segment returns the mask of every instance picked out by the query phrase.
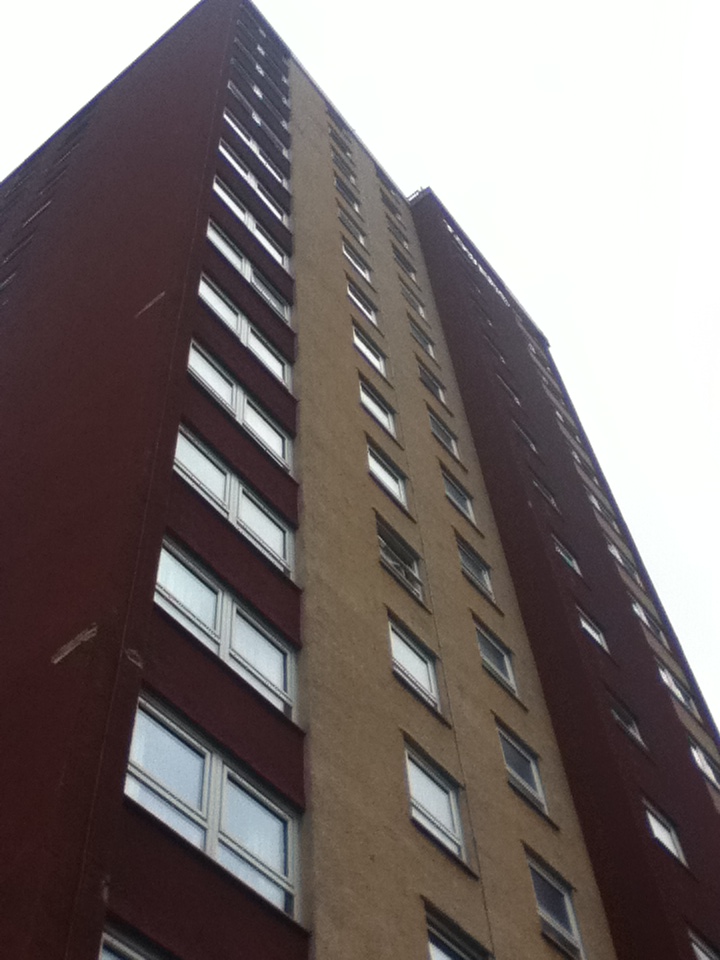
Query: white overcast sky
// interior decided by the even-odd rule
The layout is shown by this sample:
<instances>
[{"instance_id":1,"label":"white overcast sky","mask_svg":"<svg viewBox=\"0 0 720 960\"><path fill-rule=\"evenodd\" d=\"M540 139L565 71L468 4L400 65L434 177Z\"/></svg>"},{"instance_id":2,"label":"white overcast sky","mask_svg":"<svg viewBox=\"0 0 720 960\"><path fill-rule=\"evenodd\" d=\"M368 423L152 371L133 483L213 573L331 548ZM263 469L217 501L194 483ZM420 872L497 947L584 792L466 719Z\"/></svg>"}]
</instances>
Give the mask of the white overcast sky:
<instances>
[{"instance_id":1,"label":"white overcast sky","mask_svg":"<svg viewBox=\"0 0 720 960\"><path fill-rule=\"evenodd\" d=\"M404 192L431 185L551 341L555 359L638 546L716 718L720 719L720 630L713 600L718 589L718 381L715 371L720 335L720 138L718 118L720 87L720 6L712 0L445 0L441 5L409 0L367 0L353 4L329 0L259 0L258 6ZM0 178L6 175L193 5L179 0L125 0L121 5L85 0L39 0L5 7L0 72L3 106Z\"/></svg>"}]
</instances>

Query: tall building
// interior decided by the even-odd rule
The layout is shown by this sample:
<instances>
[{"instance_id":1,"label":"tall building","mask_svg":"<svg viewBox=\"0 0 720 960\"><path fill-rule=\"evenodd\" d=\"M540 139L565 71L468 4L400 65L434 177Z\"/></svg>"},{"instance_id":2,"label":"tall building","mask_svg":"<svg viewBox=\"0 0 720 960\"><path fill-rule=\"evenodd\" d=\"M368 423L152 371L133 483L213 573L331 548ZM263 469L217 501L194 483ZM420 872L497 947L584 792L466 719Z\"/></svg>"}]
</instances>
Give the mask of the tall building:
<instances>
[{"instance_id":1,"label":"tall building","mask_svg":"<svg viewBox=\"0 0 720 960\"><path fill-rule=\"evenodd\" d=\"M453 217L429 189L407 200L253 6L241 0L205 0L0 186L0 360L4 389L2 727L2 942L12 960L200 960L486 960L719 960L720 938L720 749L716 730L553 363L546 340Z\"/></svg>"}]
</instances>

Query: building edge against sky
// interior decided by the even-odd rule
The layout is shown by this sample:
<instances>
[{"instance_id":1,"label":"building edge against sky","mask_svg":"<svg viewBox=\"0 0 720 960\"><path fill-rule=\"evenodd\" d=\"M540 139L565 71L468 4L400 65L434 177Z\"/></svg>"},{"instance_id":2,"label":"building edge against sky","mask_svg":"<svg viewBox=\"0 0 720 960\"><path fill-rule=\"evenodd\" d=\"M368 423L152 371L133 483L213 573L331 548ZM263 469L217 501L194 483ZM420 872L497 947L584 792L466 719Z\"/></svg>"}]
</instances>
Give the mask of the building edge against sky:
<instances>
[{"instance_id":1,"label":"building edge against sky","mask_svg":"<svg viewBox=\"0 0 720 960\"><path fill-rule=\"evenodd\" d=\"M5 915L2 936L16 957L95 957L104 928L106 957L402 957L454 958L571 956L712 959L718 947L720 761L715 730L539 332L431 190L406 201L251 4L206 0L0 186L3 216L0 297L3 377L15 402L5 424L6 448L16 451L3 476L7 567L3 780L11 785L3 817Z\"/></svg>"}]
</instances>

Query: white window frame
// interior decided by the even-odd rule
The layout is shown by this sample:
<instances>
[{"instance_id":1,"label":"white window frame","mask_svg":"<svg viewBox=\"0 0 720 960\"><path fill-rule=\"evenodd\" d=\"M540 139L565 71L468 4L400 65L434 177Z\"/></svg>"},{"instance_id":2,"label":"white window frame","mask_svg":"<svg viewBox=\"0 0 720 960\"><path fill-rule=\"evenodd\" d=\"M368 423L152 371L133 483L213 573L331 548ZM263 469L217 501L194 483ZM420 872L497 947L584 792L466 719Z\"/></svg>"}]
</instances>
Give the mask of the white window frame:
<instances>
[{"instance_id":1,"label":"white window frame","mask_svg":"<svg viewBox=\"0 0 720 960\"><path fill-rule=\"evenodd\" d=\"M566 882L543 866L535 859L528 857L528 863L539 916L541 921L542 931L544 935L572 957L581 958L585 956L581 942L579 929L573 905L571 889ZM569 926L545 910L540 903L534 881L533 874L555 889L562 897L569 922Z\"/></svg>"},{"instance_id":2,"label":"white window frame","mask_svg":"<svg viewBox=\"0 0 720 960\"><path fill-rule=\"evenodd\" d=\"M391 617L389 623L389 635L393 668L393 672L420 697L427 703L435 709L439 709L439 697L437 677L437 657L432 653L412 634ZM412 655L422 662L426 672L424 676L419 674L407 665L407 657L403 663L403 649L409 650Z\"/></svg>"},{"instance_id":3,"label":"white window frame","mask_svg":"<svg viewBox=\"0 0 720 960\"><path fill-rule=\"evenodd\" d=\"M444 385L441 382L424 364L418 361L418 366L419 378L424 387L441 403L446 403L446 394Z\"/></svg>"},{"instance_id":4,"label":"white window frame","mask_svg":"<svg viewBox=\"0 0 720 960\"><path fill-rule=\"evenodd\" d=\"M697 767L710 784L720 791L720 763L716 760L702 747L695 741L691 739L690 744L691 755Z\"/></svg>"},{"instance_id":5,"label":"white window frame","mask_svg":"<svg viewBox=\"0 0 720 960\"><path fill-rule=\"evenodd\" d=\"M269 125L253 107L251 102L244 96L234 82L231 79L228 83L228 89L233 97L240 103L250 112L253 122L261 128L274 145L285 158L289 158L289 150ZM280 122L286 127L287 123L283 120Z\"/></svg>"},{"instance_id":6,"label":"white window frame","mask_svg":"<svg viewBox=\"0 0 720 960\"><path fill-rule=\"evenodd\" d=\"M406 771L408 791L410 800L411 818L444 847L463 860L465 853L459 802L459 786L437 767L406 745ZM411 776L413 768L446 794L450 813L448 822L444 823L425 807L419 799L413 795Z\"/></svg>"},{"instance_id":7,"label":"white window frame","mask_svg":"<svg viewBox=\"0 0 720 960\"><path fill-rule=\"evenodd\" d=\"M582 573L578 561L568 548L553 534L552 537L554 548L565 564L578 575L582 577Z\"/></svg>"},{"instance_id":8,"label":"white window frame","mask_svg":"<svg viewBox=\"0 0 720 960\"><path fill-rule=\"evenodd\" d=\"M677 832L672 822L659 812L648 800L644 800L645 813L648 826L651 836L666 850L682 863L687 864Z\"/></svg>"},{"instance_id":9,"label":"white window frame","mask_svg":"<svg viewBox=\"0 0 720 960\"><path fill-rule=\"evenodd\" d=\"M130 944L124 939L109 931L105 931L103 935L98 960L105 960L106 956L111 960L118 958L122 960L158 960L156 953L149 953L145 950L140 950L135 946ZM105 954L106 948L111 954Z\"/></svg>"},{"instance_id":10,"label":"white window frame","mask_svg":"<svg viewBox=\"0 0 720 960\"><path fill-rule=\"evenodd\" d=\"M231 166L248 184L268 209L282 224L287 225L289 221L289 215L280 202L275 199L245 163L225 140L221 139L219 143L219 152L228 162Z\"/></svg>"},{"instance_id":11,"label":"white window frame","mask_svg":"<svg viewBox=\"0 0 720 960\"><path fill-rule=\"evenodd\" d=\"M472 504L472 497L458 481L443 469L441 469L446 497L460 513L473 523L475 522L474 514Z\"/></svg>"},{"instance_id":12,"label":"white window frame","mask_svg":"<svg viewBox=\"0 0 720 960\"><path fill-rule=\"evenodd\" d=\"M411 335L414 339L428 356L435 359L435 353L434 342L416 322L408 315L410 327Z\"/></svg>"},{"instance_id":13,"label":"white window frame","mask_svg":"<svg viewBox=\"0 0 720 960\"><path fill-rule=\"evenodd\" d=\"M420 317L424 319L426 315L425 308L423 304L415 295L405 283L401 280L400 282L401 292L404 298Z\"/></svg>"},{"instance_id":14,"label":"white window frame","mask_svg":"<svg viewBox=\"0 0 720 960\"><path fill-rule=\"evenodd\" d=\"M217 361L193 341L190 347L188 368L193 377L221 403L233 417L267 453L285 469L292 470L292 439L270 414L252 397L244 389ZM230 385L232 398L229 403L215 391L212 384L204 378L198 367L197 358L211 367ZM264 421L268 429L277 435L280 449L276 450L254 426L252 413Z\"/></svg>"},{"instance_id":15,"label":"white window frame","mask_svg":"<svg viewBox=\"0 0 720 960\"><path fill-rule=\"evenodd\" d=\"M349 299L368 320L376 326L378 325L378 312L377 308L369 298L347 277L347 294Z\"/></svg>"},{"instance_id":16,"label":"white window frame","mask_svg":"<svg viewBox=\"0 0 720 960\"><path fill-rule=\"evenodd\" d=\"M510 689L513 694L517 694L517 685L512 662L512 653L507 646L496 637L485 627L475 622L476 635L483 665L495 679ZM504 669L497 666L495 662L489 656L483 646L483 641L500 655Z\"/></svg>"},{"instance_id":17,"label":"white window frame","mask_svg":"<svg viewBox=\"0 0 720 960\"><path fill-rule=\"evenodd\" d=\"M666 647L668 647L668 642L661 625L657 619L650 614L640 602L631 596L631 607L636 616L649 631L654 636Z\"/></svg>"},{"instance_id":18,"label":"white window frame","mask_svg":"<svg viewBox=\"0 0 720 960\"><path fill-rule=\"evenodd\" d=\"M424 586L422 576L420 556L404 540L383 522L378 519L377 532L381 565L406 589L420 602L424 604Z\"/></svg>"},{"instance_id":19,"label":"white window frame","mask_svg":"<svg viewBox=\"0 0 720 960\"><path fill-rule=\"evenodd\" d=\"M203 274L199 283L198 294L200 298L219 319L232 331L239 340L273 376L286 386L290 386L291 365L266 339L220 287Z\"/></svg>"},{"instance_id":20,"label":"white window frame","mask_svg":"<svg viewBox=\"0 0 720 960\"><path fill-rule=\"evenodd\" d=\"M351 246L343 238L342 243L342 250L345 257L353 267L367 282L371 282L371 271L369 266Z\"/></svg>"},{"instance_id":21,"label":"white window frame","mask_svg":"<svg viewBox=\"0 0 720 960\"><path fill-rule=\"evenodd\" d=\"M388 457L369 442L367 448L368 468L370 473L391 496L395 500L407 508L407 477Z\"/></svg>"},{"instance_id":22,"label":"white window frame","mask_svg":"<svg viewBox=\"0 0 720 960\"><path fill-rule=\"evenodd\" d=\"M361 404L368 413L391 435L395 438L396 432L395 411L386 402L362 377L359 381L360 398Z\"/></svg>"},{"instance_id":23,"label":"white window frame","mask_svg":"<svg viewBox=\"0 0 720 960\"><path fill-rule=\"evenodd\" d=\"M156 580L154 602L243 678L277 708L291 717L295 698L296 676L296 655L294 649L264 620L245 605L213 576L169 541L164 541L162 552L169 554L198 580L216 593L217 601L215 624L211 627L204 623L165 586ZM283 657L283 682L281 687L263 672L233 644L237 616L243 620Z\"/></svg>"},{"instance_id":24,"label":"white window frame","mask_svg":"<svg viewBox=\"0 0 720 960\"><path fill-rule=\"evenodd\" d=\"M294 547L294 531L286 521L249 487L207 447L187 430L181 427L178 435L195 448L196 452L225 474L226 478L224 498L220 499L208 489L202 481L183 460L179 452L180 440L176 445L174 469L255 546L288 576L292 575ZM263 536L247 516L258 510L267 522L277 529L282 540L282 548L279 553Z\"/></svg>"},{"instance_id":25,"label":"white window frame","mask_svg":"<svg viewBox=\"0 0 720 960\"><path fill-rule=\"evenodd\" d=\"M586 490L588 499L596 513L617 532L620 533L620 527L614 515L592 491Z\"/></svg>"},{"instance_id":26,"label":"white window frame","mask_svg":"<svg viewBox=\"0 0 720 960\"><path fill-rule=\"evenodd\" d=\"M579 607L577 607L580 628L585 634L599 646L607 652L610 652L603 632L599 626Z\"/></svg>"},{"instance_id":27,"label":"white window frame","mask_svg":"<svg viewBox=\"0 0 720 960\"><path fill-rule=\"evenodd\" d=\"M359 199L341 177L336 174L334 178L335 187L340 196L341 196L354 212L360 213L360 203Z\"/></svg>"},{"instance_id":28,"label":"white window frame","mask_svg":"<svg viewBox=\"0 0 720 960\"><path fill-rule=\"evenodd\" d=\"M677 701L694 716L699 720L699 712L695 701L692 695L683 682L663 663L658 660L658 669L660 677L662 681Z\"/></svg>"},{"instance_id":29,"label":"white window frame","mask_svg":"<svg viewBox=\"0 0 720 960\"><path fill-rule=\"evenodd\" d=\"M467 935L453 929L456 925L449 922L444 922L441 916L435 917L431 915L427 916L428 933L428 960L489 960L490 954L479 944L474 941Z\"/></svg>"},{"instance_id":30,"label":"white window frame","mask_svg":"<svg viewBox=\"0 0 720 960\"><path fill-rule=\"evenodd\" d=\"M225 869L230 869L222 860L222 848L231 852L253 871L252 875L256 882L231 872L262 896L284 912L293 915L297 890L297 818L280 800L259 787L238 765L229 761L200 734L148 699L142 698L138 704L138 711L203 758L204 774L201 805L194 810L153 775L153 770L132 759L132 745L126 776L125 793L171 829L178 833L171 820L162 816L160 809L168 808L169 819L174 815L192 823L205 834L202 843L196 845L187 837L186 841L200 849ZM224 808L230 783L282 824L284 869L282 875L223 829ZM144 803L139 789L153 794L154 807ZM263 883L273 888L274 898L268 896L267 887L263 890Z\"/></svg>"},{"instance_id":31,"label":"white window frame","mask_svg":"<svg viewBox=\"0 0 720 960\"><path fill-rule=\"evenodd\" d=\"M355 347L375 370L383 376L386 376L386 356L376 345L372 340L368 337L357 327L353 324L353 342Z\"/></svg>"},{"instance_id":32,"label":"white window frame","mask_svg":"<svg viewBox=\"0 0 720 960\"><path fill-rule=\"evenodd\" d=\"M540 774L537 754L533 751L522 741L508 731L505 727L498 725L497 729L509 783L533 803L541 808L543 812L547 812L547 803ZM505 745L516 751L529 765L531 773L531 780L527 780L512 767L505 749Z\"/></svg>"},{"instance_id":33,"label":"white window frame","mask_svg":"<svg viewBox=\"0 0 720 960\"><path fill-rule=\"evenodd\" d=\"M606 539L606 543L608 551L624 572L636 583L642 587L642 580L639 571L631 559L624 554L612 541Z\"/></svg>"},{"instance_id":34,"label":"white window frame","mask_svg":"<svg viewBox=\"0 0 720 960\"><path fill-rule=\"evenodd\" d=\"M356 242L360 244L362 247L366 247L366 235L357 224L350 216L344 208L338 204L338 216L339 220Z\"/></svg>"},{"instance_id":35,"label":"white window frame","mask_svg":"<svg viewBox=\"0 0 720 960\"><path fill-rule=\"evenodd\" d=\"M494 599L491 578L491 568L483 559L478 552L460 537L456 538L461 570L465 577L482 593L491 599Z\"/></svg>"},{"instance_id":36,"label":"white window frame","mask_svg":"<svg viewBox=\"0 0 720 960\"><path fill-rule=\"evenodd\" d=\"M207 226L206 235L208 240L225 259L265 302L281 320L290 326L292 307L263 274L252 262L218 226L211 218Z\"/></svg>"},{"instance_id":37,"label":"white window frame","mask_svg":"<svg viewBox=\"0 0 720 960\"><path fill-rule=\"evenodd\" d=\"M691 931L689 931L689 935L691 946L697 960L720 960L720 954L718 953Z\"/></svg>"},{"instance_id":38,"label":"white window frame","mask_svg":"<svg viewBox=\"0 0 720 960\"><path fill-rule=\"evenodd\" d=\"M522 406L522 402L519 396L507 382L503 377L498 374L495 375L497 379L513 401L518 407Z\"/></svg>"},{"instance_id":39,"label":"white window frame","mask_svg":"<svg viewBox=\"0 0 720 960\"><path fill-rule=\"evenodd\" d=\"M230 110L226 108L223 113L223 118L228 125L236 134L250 149L257 157L274 178L279 183L286 189L289 189L289 183L280 169L251 135L240 121L234 116Z\"/></svg>"},{"instance_id":40,"label":"white window frame","mask_svg":"<svg viewBox=\"0 0 720 960\"><path fill-rule=\"evenodd\" d=\"M273 259L288 272L289 258L285 252L249 211L242 202L219 176L215 176L213 183L213 191L242 224L248 229Z\"/></svg>"},{"instance_id":41,"label":"white window frame","mask_svg":"<svg viewBox=\"0 0 720 960\"><path fill-rule=\"evenodd\" d=\"M614 697L611 706L611 714L618 725L634 740L639 744L644 747L645 745L637 720L630 710Z\"/></svg>"},{"instance_id":42,"label":"white window frame","mask_svg":"<svg viewBox=\"0 0 720 960\"><path fill-rule=\"evenodd\" d=\"M429 420L431 432L441 445L457 459L459 459L459 454L457 438L441 418L428 408Z\"/></svg>"}]
</instances>

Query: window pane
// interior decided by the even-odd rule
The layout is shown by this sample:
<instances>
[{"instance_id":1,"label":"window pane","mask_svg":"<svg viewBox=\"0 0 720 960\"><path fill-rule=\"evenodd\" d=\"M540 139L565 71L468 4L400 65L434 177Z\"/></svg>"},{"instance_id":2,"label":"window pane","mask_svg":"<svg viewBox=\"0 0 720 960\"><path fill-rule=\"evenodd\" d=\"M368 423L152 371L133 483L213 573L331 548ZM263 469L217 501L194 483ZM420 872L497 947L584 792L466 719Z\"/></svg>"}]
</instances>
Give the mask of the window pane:
<instances>
[{"instance_id":1,"label":"window pane","mask_svg":"<svg viewBox=\"0 0 720 960\"><path fill-rule=\"evenodd\" d=\"M408 771L411 795L414 801L422 806L422 808L451 833L455 833L454 813L449 790L443 787L432 778L410 758L408 758Z\"/></svg>"},{"instance_id":2,"label":"window pane","mask_svg":"<svg viewBox=\"0 0 720 960\"><path fill-rule=\"evenodd\" d=\"M279 556L285 558L286 554L286 531L261 508L252 498L243 493L241 501L240 512L241 522L245 525L264 543L275 553Z\"/></svg>"},{"instance_id":3,"label":"window pane","mask_svg":"<svg viewBox=\"0 0 720 960\"><path fill-rule=\"evenodd\" d=\"M435 673L433 661L427 656L420 653L415 646L398 631L392 624L390 629L392 654L394 662L401 668L401 672L405 674L435 702L437 698L435 690Z\"/></svg>"},{"instance_id":4,"label":"window pane","mask_svg":"<svg viewBox=\"0 0 720 960\"><path fill-rule=\"evenodd\" d=\"M477 634L482 657L486 662L505 678L512 682L512 679L509 660L509 655L496 643L482 632L478 629Z\"/></svg>"},{"instance_id":5,"label":"window pane","mask_svg":"<svg viewBox=\"0 0 720 960\"><path fill-rule=\"evenodd\" d=\"M236 611L233 634L231 640L232 649L246 662L278 689L283 691L287 691L287 654L267 638L260 630L238 611Z\"/></svg>"},{"instance_id":6,"label":"window pane","mask_svg":"<svg viewBox=\"0 0 720 960\"><path fill-rule=\"evenodd\" d=\"M404 503L405 499L405 491L403 478L394 473L378 456L373 450L368 449L368 461L370 471L391 494Z\"/></svg>"},{"instance_id":7,"label":"window pane","mask_svg":"<svg viewBox=\"0 0 720 960\"><path fill-rule=\"evenodd\" d=\"M571 920L569 915L566 894L560 889L531 867L531 874L537 902L541 911L574 937Z\"/></svg>"},{"instance_id":8,"label":"window pane","mask_svg":"<svg viewBox=\"0 0 720 960\"><path fill-rule=\"evenodd\" d=\"M237 271L243 274L247 261L242 255L210 221L207 228L207 236L210 241L216 248Z\"/></svg>"},{"instance_id":9,"label":"window pane","mask_svg":"<svg viewBox=\"0 0 720 960\"><path fill-rule=\"evenodd\" d=\"M356 328L353 328L353 337L355 346L363 355L373 367L378 370L381 374L385 375L385 358L379 351L362 336Z\"/></svg>"},{"instance_id":10,"label":"window pane","mask_svg":"<svg viewBox=\"0 0 720 960\"><path fill-rule=\"evenodd\" d=\"M176 807L161 797L152 789L128 773L126 780L125 790L126 794L140 804L151 813L198 848L204 848L206 831L190 817L185 815Z\"/></svg>"},{"instance_id":11,"label":"window pane","mask_svg":"<svg viewBox=\"0 0 720 960\"><path fill-rule=\"evenodd\" d=\"M226 835L264 864L279 874L285 875L287 871L287 826L285 820L274 813L258 800L249 794L231 779L227 777L221 825Z\"/></svg>"},{"instance_id":12,"label":"window pane","mask_svg":"<svg viewBox=\"0 0 720 960\"><path fill-rule=\"evenodd\" d=\"M158 573L158 583L201 622L211 630L215 630L218 610L218 593L193 573L172 554L163 549L161 555Z\"/></svg>"},{"instance_id":13,"label":"window pane","mask_svg":"<svg viewBox=\"0 0 720 960\"><path fill-rule=\"evenodd\" d=\"M382 403L379 399L365 384L361 382L360 389L361 402L371 415L375 417L389 432L394 434L394 419L392 411Z\"/></svg>"},{"instance_id":14,"label":"window pane","mask_svg":"<svg viewBox=\"0 0 720 960\"><path fill-rule=\"evenodd\" d=\"M288 897L285 891L279 884L274 882L255 867L221 842L218 847L218 862L228 870L266 899L283 910L287 910Z\"/></svg>"},{"instance_id":15,"label":"window pane","mask_svg":"<svg viewBox=\"0 0 720 960\"><path fill-rule=\"evenodd\" d=\"M224 501L226 497L227 473L219 467L183 434L179 434L176 449L176 461L186 468L198 481L220 500Z\"/></svg>"},{"instance_id":16,"label":"window pane","mask_svg":"<svg viewBox=\"0 0 720 960\"><path fill-rule=\"evenodd\" d=\"M537 789L533 765L529 758L515 746L512 742L501 734L501 744L505 761L508 769L526 784L535 792Z\"/></svg>"},{"instance_id":17,"label":"window pane","mask_svg":"<svg viewBox=\"0 0 720 960\"><path fill-rule=\"evenodd\" d=\"M205 759L204 754L196 750L144 711L138 711L133 734L130 758L132 762L146 771L173 795L189 806L199 811L203 807Z\"/></svg>"},{"instance_id":18,"label":"window pane","mask_svg":"<svg viewBox=\"0 0 720 960\"><path fill-rule=\"evenodd\" d=\"M286 454L285 436L249 401L245 404L244 423L261 439L263 443L279 457L285 460Z\"/></svg>"},{"instance_id":19,"label":"window pane","mask_svg":"<svg viewBox=\"0 0 720 960\"><path fill-rule=\"evenodd\" d=\"M284 381L286 377L286 366L284 362L266 343L256 332L255 330L251 328L248 335L248 347L277 378Z\"/></svg>"},{"instance_id":20,"label":"window pane","mask_svg":"<svg viewBox=\"0 0 720 960\"><path fill-rule=\"evenodd\" d=\"M238 319L238 313L205 278L201 278L199 289L199 294L201 298L216 314L221 319L233 329L237 332L239 324Z\"/></svg>"},{"instance_id":21,"label":"window pane","mask_svg":"<svg viewBox=\"0 0 720 960\"><path fill-rule=\"evenodd\" d=\"M212 364L193 346L190 351L189 368L216 394L229 406L232 406L233 394L233 386L231 381L218 371L216 367Z\"/></svg>"}]
</instances>

